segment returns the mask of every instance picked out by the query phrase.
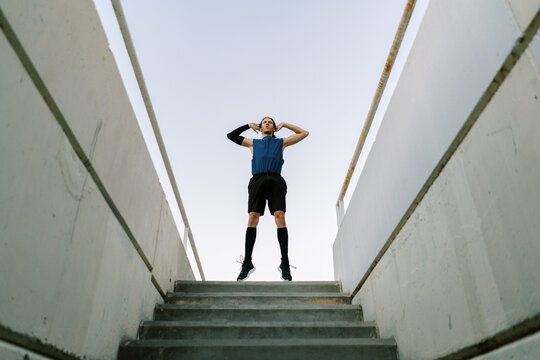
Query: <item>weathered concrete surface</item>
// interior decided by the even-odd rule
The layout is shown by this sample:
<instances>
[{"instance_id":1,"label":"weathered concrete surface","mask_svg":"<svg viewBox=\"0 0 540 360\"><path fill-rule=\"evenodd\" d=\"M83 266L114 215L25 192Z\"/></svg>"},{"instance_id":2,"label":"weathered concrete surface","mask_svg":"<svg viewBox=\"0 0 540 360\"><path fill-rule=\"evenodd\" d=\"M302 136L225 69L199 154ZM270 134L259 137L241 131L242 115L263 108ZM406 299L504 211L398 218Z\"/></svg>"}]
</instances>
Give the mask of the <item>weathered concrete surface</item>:
<instances>
[{"instance_id":1,"label":"weathered concrete surface","mask_svg":"<svg viewBox=\"0 0 540 360\"><path fill-rule=\"evenodd\" d=\"M0 131L2 156L0 224L1 229L0 274L0 321L15 331L35 336L68 351L98 358L114 358L119 341L124 337L134 336L140 319L150 319L155 302L161 299L150 281L150 274L78 159L73 152L67 140L8 47L2 33L0 37L1 61L10 71L2 71L2 86L11 90L2 92L2 108L6 110Z\"/></svg>"},{"instance_id":2,"label":"weathered concrete surface","mask_svg":"<svg viewBox=\"0 0 540 360\"><path fill-rule=\"evenodd\" d=\"M518 62L375 268L352 302L362 304L365 319L376 321L382 337L395 336L401 359L436 359L485 340L540 313L540 141L540 76L537 59L528 49ZM449 2L432 0L428 8L417 39L395 92L335 243L334 252L337 279L342 279L347 292L358 283L395 226L427 178L426 170L432 171L451 138L467 117L521 33L522 24L533 16L525 13L515 14L505 2L461 1ZM539 1L520 2L519 8L540 8ZM492 41L474 44L483 37L487 30ZM520 349L507 358L520 358Z\"/></svg>"},{"instance_id":3,"label":"weathered concrete surface","mask_svg":"<svg viewBox=\"0 0 540 360\"><path fill-rule=\"evenodd\" d=\"M161 214L158 229L156 236L156 248L154 252L154 258L152 262L154 265L152 272L162 288L172 292L174 285L175 279L195 279L191 266L187 259L186 249L183 247L182 242L175 223L171 213L169 205L163 193L162 195ZM179 264L175 267L170 265L172 264Z\"/></svg>"},{"instance_id":4,"label":"weathered concrete surface","mask_svg":"<svg viewBox=\"0 0 540 360\"><path fill-rule=\"evenodd\" d=\"M269 305L257 303L245 305L241 304L235 305L196 305L158 304L155 310L154 319L159 320L198 321L211 321L224 322L233 320L236 321L251 321L255 319L259 321L353 321L363 320L361 308L357 305L282 305Z\"/></svg>"},{"instance_id":5,"label":"weathered concrete surface","mask_svg":"<svg viewBox=\"0 0 540 360\"><path fill-rule=\"evenodd\" d=\"M164 291L172 291L175 279L195 279L145 145L92 2L88 1L61 1L50 4L0 0L0 7L14 28L24 47L104 184L153 267L150 272L96 185L75 153L69 141L31 80L2 31L0 35L0 163L0 318L0 324L20 334L37 338L53 347L93 359L115 359L121 339L135 338L139 321L151 318L154 307L162 299L151 280L153 274Z\"/></svg>"},{"instance_id":6,"label":"weathered concrete surface","mask_svg":"<svg viewBox=\"0 0 540 360\"><path fill-rule=\"evenodd\" d=\"M296 322L270 321L266 322L256 321L233 321L224 322L186 321L150 321L142 323L140 335L140 339L198 339L211 336L212 339L236 339L240 338L257 339L283 338L288 339L295 339L318 338L324 339L339 338L377 338L377 332L374 322L328 321Z\"/></svg>"},{"instance_id":7,"label":"weathered concrete surface","mask_svg":"<svg viewBox=\"0 0 540 360\"><path fill-rule=\"evenodd\" d=\"M5 341L0 340L0 359L5 360L52 360L52 358L45 357L34 353L25 349L21 348L9 343L3 342Z\"/></svg>"},{"instance_id":8,"label":"weathered concrete surface","mask_svg":"<svg viewBox=\"0 0 540 360\"><path fill-rule=\"evenodd\" d=\"M42 2L31 3L13 0L1 0L0 5L26 51L87 155L91 156L93 165L147 256L152 260L154 251L161 204L158 200L162 194L161 187L115 62L93 3L89 0L83 1L58 0L53 5Z\"/></svg>"},{"instance_id":9,"label":"weathered concrete surface","mask_svg":"<svg viewBox=\"0 0 540 360\"><path fill-rule=\"evenodd\" d=\"M193 293L220 292L246 292L269 293L274 293L278 292L285 293L305 292L316 293L342 293L340 282L334 281L296 281L292 282L274 281L246 281L242 282L234 281L194 281L178 280L175 285L174 291L178 292Z\"/></svg>"},{"instance_id":10,"label":"weathered concrete surface","mask_svg":"<svg viewBox=\"0 0 540 360\"><path fill-rule=\"evenodd\" d=\"M540 217L540 166L540 128L537 117L540 112L540 83L530 59L524 56L501 88L400 233L354 300L362 304L367 320L377 320L382 336L396 336L402 359L435 358L475 343L540 312Z\"/></svg>"},{"instance_id":11,"label":"weathered concrete surface","mask_svg":"<svg viewBox=\"0 0 540 360\"><path fill-rule=\"evenodd\" d=\"M246 292L239 292L221 292L218 297L213 293L197 293L171 292L167 294L166 302L172 304L205 304L228 305L233 305L245 302L250 302L268 305L275 304L301 304L324 305L351 304L350 294L311 293L307 295L301 292L282 292L268 293Z\"/></svg>"},{"instance_id":12,"label":"weathered concrete surface","mask_svg":"<svg viewBox=\"0 0 540 360\"><path fill-rule=\"evenodd\" d=\"M254 339L231 340L215 339L193 340L142 340L136 343L128 344L119 351L119 360L145 360L149 359L162 360L174 360L178 359L187 360L219 359L226 360L272 360L276 359L287 360L307 359L320 360L332 359L349 360L367 359L374 360L396 360L395 343L392 339Z\"/></svg>"},{"instance_id":13,"label":"weathered concrete surface","mask_svg":"<svg viewBox=\"0 0 540 360\"><path fill-rule=\"evenodd\" d=\"M200 282L196 284L188 282L179 282L178 287L194 289L193 293L178 293L166 299L167 304L160 304L156 308L154 321L147 321L142 324L139 339L123 342L119 352L119 360L152 359L332 359L351 359L394 360L398 359L394 339L379 339L374 322L362 322L361 307L346 303L328 305L326 301L330 296L339 299L347 298L336 282L299 283L291 282L258 283L242 282ZM177 303L178 297L204 300L194 304L187 302ZM317 292L323 288L327 291Z\"/></svg>"},{"instance_id":14,"label":"weathered concrete surface","mask_svg":"<svg viewBox=\"0 0 540 360\"><path fill-rule=\"evenodd\" d=\"M495 351L482 356L476 357L471 360L535 360L540 359L540 333L538 333L514 343L513 343Z\"/></svg>"}]
</instances>

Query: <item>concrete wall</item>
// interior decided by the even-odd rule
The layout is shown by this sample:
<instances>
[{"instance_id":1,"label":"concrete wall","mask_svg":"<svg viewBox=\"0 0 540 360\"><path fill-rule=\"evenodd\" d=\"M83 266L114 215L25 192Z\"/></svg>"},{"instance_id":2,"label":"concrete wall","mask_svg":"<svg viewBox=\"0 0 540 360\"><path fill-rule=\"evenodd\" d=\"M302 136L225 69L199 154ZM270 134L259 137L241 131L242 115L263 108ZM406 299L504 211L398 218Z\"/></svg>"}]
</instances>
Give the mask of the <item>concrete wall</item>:
<instances>
[{"instance_id":1,"label":"concrete wall","mask_svg":"<svg viewBox=\"0 0 540 360\"><path fill-rule=\"evenodd\" d=\"M540 359L540 334L536 334L531 336L511 344L510 344L490 353L474 358L474 360L536 360Z\"/></svg>"},{"instance_id":2,"label":"concrete wall","mask_svg":"<svg viewBox=\"0 0 540 360\"><path fill-rule=\"evenodd\" d=\"M354 303L361 303L367 320L376 320L382 337L396 337L401 359L434 359L457 352L540 314L540 187L540 75L538 58L539 40L538 35L501 87L374 269L354 299ZM497 72L516 41L540 7L540 1L431 0L414 44L348 208L334 243L335 278L343 281L345 291L352 291L358 284L418 193ZM516 355L529 343L523 340L513 347ZM496 355L485 355L485 359L497 359Z\"/></svg>"},{"instance_id":3,"label":"concrete wall","mask_svg":"<svg viewBox=\"0 0 540 360\"><path fill-rule=\"evenodd\" d=\"M158 290L171 291L175 279L195 279L125 90L92 1L57 0L53 2L0 0L0 9L22 45L22 50L11 47L6 30L0 33L0 177L0 310L0 326L21 336L40 340L47 346L92 359L114 359L121 339L135 337L140 320L152 318L154 305L162 300ZM78 141L104 186L99 187L74 151L73 140ZM18 56L22 52L26 52L45 85L37 87ZM74 134L68 137L43 95L47 90ZM7 358L10 350L7 346L0 346L0 358ZM105 200L104 188L118 212Z\"/></svg>"},{"instance_id":4,"label":"concrete wall","mask_svg":"<svg viewBox=\"0 0 540 360\"><path fill-rule=\"evenodd\" d=\"M0 354L2 360L49 360L52 358L42 356L31 351L18 347L6 342L0 340Z\"/></svg>"}]
</instances>

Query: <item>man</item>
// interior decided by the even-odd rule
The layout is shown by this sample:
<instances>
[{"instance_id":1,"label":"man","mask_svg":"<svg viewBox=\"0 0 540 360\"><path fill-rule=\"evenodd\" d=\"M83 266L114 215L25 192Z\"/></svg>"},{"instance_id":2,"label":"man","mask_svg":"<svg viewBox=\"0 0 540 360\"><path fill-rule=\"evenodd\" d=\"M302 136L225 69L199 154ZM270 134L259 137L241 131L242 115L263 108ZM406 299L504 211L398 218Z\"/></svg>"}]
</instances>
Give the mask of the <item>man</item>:
<instances>
[{"instance_id":1,"label":"man","mask_svg":"<svg viewBox=\"0 0 540 360\"><path fill-rule=\"evenodd\" d=\"M259 125L252 123L240 127L226 135L230 140L249 149L253 155L252 160L252 177L248 186L248 209L249 217L245 240L245 255L237 281L246 280L255 269L251 259L256 236L256 228L260 218L264 213L267 200L270 212L274 217L277 228L277 235L281 253L281 263L278 269L283 280L291 281L292 277L290 273L288 254L288 232L285 220L285 198L287 187L285 181L281 176L281 170L283 163L283 150L287 147L297 143L307 137L309 133L297 126L281 122L277 127L272 117L264 117ZM245 138L239 134L250 128L257 133L261 130L263 138L259 139ZM280 131L284 127L296 133L284 139L275 137L274 133Z\"/></svg>"}]
</instances>

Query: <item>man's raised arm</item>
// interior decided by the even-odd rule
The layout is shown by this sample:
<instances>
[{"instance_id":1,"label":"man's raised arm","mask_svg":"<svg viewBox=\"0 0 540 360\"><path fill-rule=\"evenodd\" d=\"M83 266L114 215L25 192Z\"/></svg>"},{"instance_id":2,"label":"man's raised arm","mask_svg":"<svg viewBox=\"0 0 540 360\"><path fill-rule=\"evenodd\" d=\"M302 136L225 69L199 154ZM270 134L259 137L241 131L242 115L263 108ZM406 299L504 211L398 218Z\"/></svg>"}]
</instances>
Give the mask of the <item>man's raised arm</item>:
<instances>
[{"instance_id":1,"label":"man's raised arm","mask_svg":"<svg viewBox=\"0 0 540 360\"><path fill-rule=\"evenodd\" d=\"M232 141L239 145L248 147L252 147L253 145L252 139L247 139L244 137L240 135L242 133L248 129L251 128L256 132L259 130L258 125L254 123L250 123L250 124L243 125L227 134L227 137Z\"/></svg>"},{"instance_id":2,"label":"man's raised arm","mask_svg":"<svg viewBox=\"0 0 540 360\"><path fill-rule=\"evenodd\" d=\"M284 139L283 144L284 149L286 147L297 143L305 138L309 135L309 132L295 125L290 124L286 123L280 123L277 127L276 131L278 131L282 128L284 127L296 133Z\"/></svg>"}]
</instances>

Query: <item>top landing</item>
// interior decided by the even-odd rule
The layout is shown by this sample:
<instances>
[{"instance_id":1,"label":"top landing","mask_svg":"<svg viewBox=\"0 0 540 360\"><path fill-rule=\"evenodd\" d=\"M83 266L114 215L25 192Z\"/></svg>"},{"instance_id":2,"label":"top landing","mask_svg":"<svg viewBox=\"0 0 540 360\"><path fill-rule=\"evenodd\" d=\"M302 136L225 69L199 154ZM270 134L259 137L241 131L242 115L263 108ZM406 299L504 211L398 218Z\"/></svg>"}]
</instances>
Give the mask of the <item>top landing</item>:
<instances>
[{"instance_id":1,"label":"top landing","mask_svg":"<svg viewBox=\"0 0 540 360\"><path fill-rule=\"evenodd\" d=\"M294 281L290 282L286 281L184 281L180 280L175 282L175 292L181 292L192 293L203 292L205 293L212 292L291 292L298 293L302 292L321 293L342 293L341 283L338 281Z\"/></svg>"}]
</instances>

